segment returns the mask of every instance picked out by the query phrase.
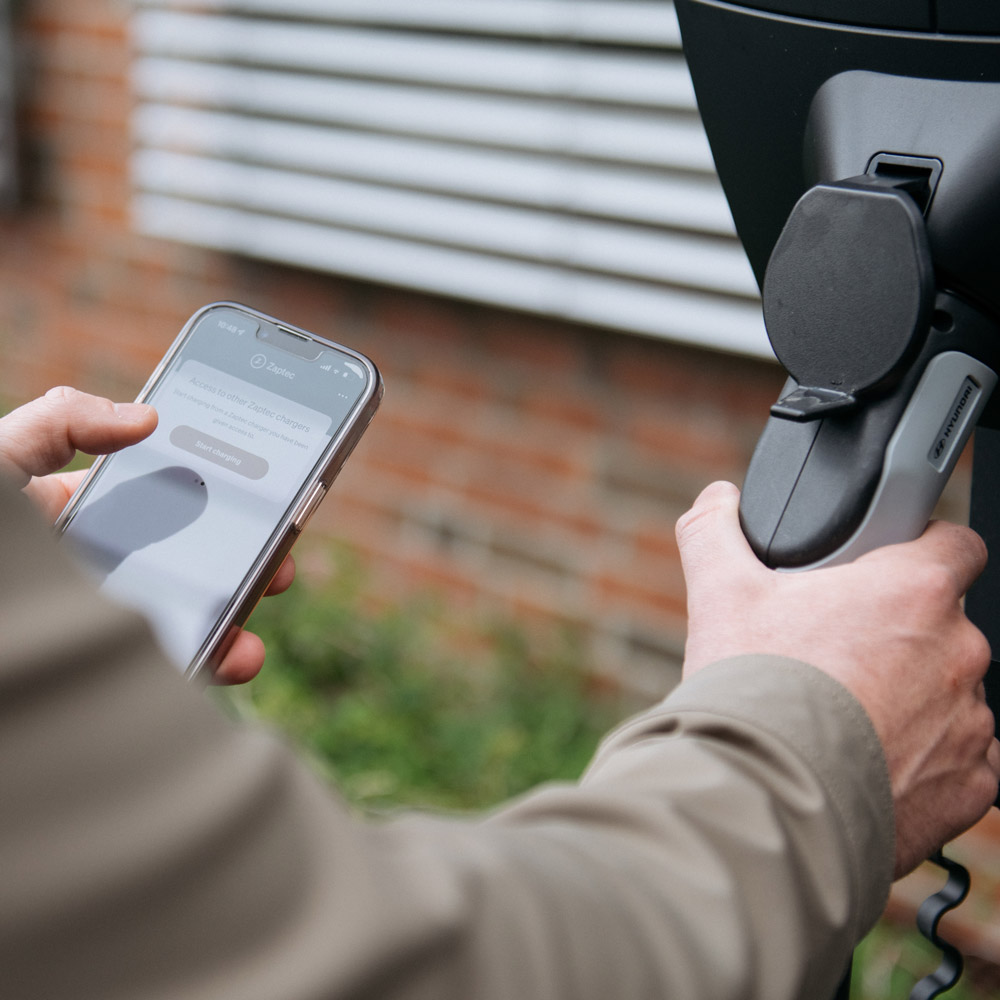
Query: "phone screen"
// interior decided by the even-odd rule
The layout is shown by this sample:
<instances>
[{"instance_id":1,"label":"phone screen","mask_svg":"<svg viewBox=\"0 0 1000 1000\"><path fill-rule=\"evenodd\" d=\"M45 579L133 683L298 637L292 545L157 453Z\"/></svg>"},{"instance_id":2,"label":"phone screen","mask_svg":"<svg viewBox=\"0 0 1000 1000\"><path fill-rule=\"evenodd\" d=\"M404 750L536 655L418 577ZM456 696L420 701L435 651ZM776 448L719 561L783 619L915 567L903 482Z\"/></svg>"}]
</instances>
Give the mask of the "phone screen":
<instances>
[{"instance_id":1,"label":"phone screen","mask_svg":"<svg viewBox=\"0 0 1000 1000\"><path fill-rule=\"evenodd\" d=\"M167 654L183 669L192 662L276 537L288 531L288 519L299 499L331 464L375 392L378 376L368 360L315 337L289 339L289 327L229 306L214 306L197 315L164 368L141 398L157 407L160 423L149 439L107 458L66 520L65 532L107 595L146 614ZM279 346L281 342L297 349L297 354Z\"/></svg>"}]
</instances>

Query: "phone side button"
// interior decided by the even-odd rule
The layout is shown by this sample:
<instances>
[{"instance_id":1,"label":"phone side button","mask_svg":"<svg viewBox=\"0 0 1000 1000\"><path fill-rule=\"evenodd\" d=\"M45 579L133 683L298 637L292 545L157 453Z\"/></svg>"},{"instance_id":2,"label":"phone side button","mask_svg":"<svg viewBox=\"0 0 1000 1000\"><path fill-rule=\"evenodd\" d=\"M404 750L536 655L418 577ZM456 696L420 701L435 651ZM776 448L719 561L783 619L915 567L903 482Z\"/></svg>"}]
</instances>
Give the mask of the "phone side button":
<instances>
[{"instance_id":1,"label":"phone side button","mask_svg":"<svg viewBox=\"0 0 1000 1000\"><path fill-rule=\"evenodd\" d=\"M298 509L293 517L291 527L296 533L301 532L305 525L324 497L327 491L327 487L322 482L316 483L300 504Z\"/></svg>"}]
</instances>

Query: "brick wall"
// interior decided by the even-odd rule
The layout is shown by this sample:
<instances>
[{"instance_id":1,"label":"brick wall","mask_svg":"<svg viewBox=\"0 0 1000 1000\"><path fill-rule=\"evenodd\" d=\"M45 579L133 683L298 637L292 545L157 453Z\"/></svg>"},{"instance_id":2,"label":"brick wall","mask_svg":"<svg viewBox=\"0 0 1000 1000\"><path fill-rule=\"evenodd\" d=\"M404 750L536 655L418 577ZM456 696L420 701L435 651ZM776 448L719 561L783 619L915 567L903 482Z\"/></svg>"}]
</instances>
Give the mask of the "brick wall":
<instances>
[{"instance_id":1,"label":"brick wall","mask_svg":"<svg viewBox=\"0 0 1000 1000\"><path fill-rule=\"evenodd\" d=\"M188 314L216 299L238 299L369 353L383 370L388 390L383 408L314 522L314 530L348 540L364 553L378 592L397 595L425 585L440 589L463 616L515 613L528 623L570 624L586 631L595 663L646 689L660 690L677 664L684 633L684 590L673 539L673 522L705 484L719 476L739 481L782 375L774 365L215 254L138 237L130 231L128 207L128 4L112 0L38 0L25 4L18 35L22 87L26 204L0 223L0 392L6 403L20 402L59 382L121 397L132 396Z\"/></svg>"}]
</instances>

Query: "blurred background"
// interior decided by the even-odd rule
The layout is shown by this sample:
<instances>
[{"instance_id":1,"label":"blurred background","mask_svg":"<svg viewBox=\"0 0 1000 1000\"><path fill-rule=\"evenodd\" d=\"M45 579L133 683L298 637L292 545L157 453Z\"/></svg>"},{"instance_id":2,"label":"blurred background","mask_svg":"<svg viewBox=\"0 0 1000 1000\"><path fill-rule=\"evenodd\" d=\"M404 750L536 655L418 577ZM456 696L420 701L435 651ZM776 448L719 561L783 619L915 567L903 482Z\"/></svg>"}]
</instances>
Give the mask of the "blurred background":
<instances>
[{"instance_id":1,"label":"blurred background","mask_svg":"<svg viewBox=\"0 0 1000 1000\"><path fill-rule=\"evenodd\" d=\"M259 612L273 657L265 676L236 698L239 708L277 720L363 807L488 805L541 779L578 774L601 731L621 714L666 692L677 679L684 638L685 598L672 525L705 484L722 477L739 483L782 376L769 353L752 276L736 238L696 110L671 2L651 0L0 0L0 402L8 409L61 382L118 398L132 398L190 313L211 300L238 300L369 354L384 373L386 401L297 549L301 571L294 593ZM990 821L958 847L983 870L953 934L975 956L981 983L1000 958ZM906 918L923 887L903 883L870 963L873 996L887 997L897 915ZM963 520L969 475L963 464L941 513Z\"/></svg>"}]
</instances>

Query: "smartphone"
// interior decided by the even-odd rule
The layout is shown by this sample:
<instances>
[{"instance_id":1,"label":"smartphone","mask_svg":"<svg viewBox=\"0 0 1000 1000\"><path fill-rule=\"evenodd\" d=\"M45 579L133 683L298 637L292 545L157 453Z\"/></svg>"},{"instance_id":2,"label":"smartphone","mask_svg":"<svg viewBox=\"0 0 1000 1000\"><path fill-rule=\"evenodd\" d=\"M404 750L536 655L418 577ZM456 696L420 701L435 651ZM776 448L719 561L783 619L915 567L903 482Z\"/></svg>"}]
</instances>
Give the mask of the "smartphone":
<instances>
[{"instance_id":1,"label":"smartphone","mask_svg":"<svg viewBox=\"0 0 1000 1000\"><path fill-rule=\"evenodd\" d=\"M109 597L139 610L149 619L164 651L189 677L211 670L221 659L373 417L382 396L382 380L374 364L359 353L239 304L223 302L202 307L187 323L137 398L156 407L160 423L148 440L98 459L55 525Z\"/></svg>"}]
</instances>

